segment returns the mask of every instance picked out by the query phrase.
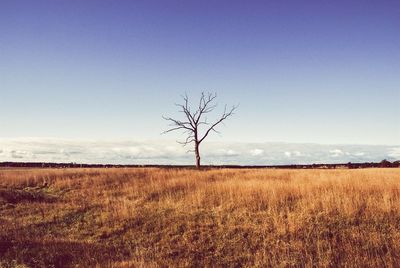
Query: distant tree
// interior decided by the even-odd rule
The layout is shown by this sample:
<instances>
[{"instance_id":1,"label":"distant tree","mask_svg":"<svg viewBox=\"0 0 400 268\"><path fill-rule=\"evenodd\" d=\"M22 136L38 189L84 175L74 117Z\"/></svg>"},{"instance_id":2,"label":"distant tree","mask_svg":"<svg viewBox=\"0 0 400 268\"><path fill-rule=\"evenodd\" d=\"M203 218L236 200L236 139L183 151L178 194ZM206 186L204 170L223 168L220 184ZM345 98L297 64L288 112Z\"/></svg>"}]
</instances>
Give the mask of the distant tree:
<instances>
[{"instance_id":1,"label":"distant tree","mask_svg":"<svg viewBox=\"0 0 400 268\"><path fill-rule=\"evenodd\" d=\"M389 161L385 159L383 160L379 163L380 168L381 167L391 167L392 165L393 164Z\"/></svg>"},{"instance_id":2,"label":"distant tree","mask_svg":"<svg viewBox=\"0 0 400 268\"><path fill-rule=\"evenodd\" d=\"M183 100L183 104L175 104L184 115L184 119L180 120L163 116L164 119L171 122L170 126L171 128L162 133L167 133L172 131L181 130L187 135L185 141L177 142L185 146L189 144L194 144L194 150L189 150L195 153L196 161L196 166L199 170L201 166L200 145L210 133L212 131L219 133L215 128L226 119L234 114L234 112L237 108L237 106L233 106L228 110L226 104L222 115L213 123L208 123L205 115L214 111L217 106L214 102L217 96L216 94L202 92L198 105L193 109L190 107L189 100L187 95L182 96Z\"/></svg>"}]
</instances>

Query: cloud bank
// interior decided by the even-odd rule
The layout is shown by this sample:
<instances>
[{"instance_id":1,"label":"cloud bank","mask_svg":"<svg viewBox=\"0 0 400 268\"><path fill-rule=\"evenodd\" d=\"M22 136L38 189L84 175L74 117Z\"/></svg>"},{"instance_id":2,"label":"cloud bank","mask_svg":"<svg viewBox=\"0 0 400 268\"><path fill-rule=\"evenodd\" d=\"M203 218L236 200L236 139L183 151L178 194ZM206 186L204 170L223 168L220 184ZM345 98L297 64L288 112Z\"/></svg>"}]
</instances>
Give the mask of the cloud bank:
<instances>
[{"instance_id":1,"label":"cloud bank","mask_svg":"<svg viewBox=\"0 0 400 268\"><path fill-rule=\"evenodd\" d=\"M173 141L107 141L85 140L75 140L48 138L0 138L0 162L8 161L21 162L65 162L111 164L193 164L194 158L193 153L187 152L191 147L183 147ZM375 162L384 159L391 161L400 159L400 146L372 145L329 145L298 143L220 143L211 142L203 144L201 150L203 164L224 164L257 165L297 164L330 163L367 162Z\"/></svg>"}]
</instances>

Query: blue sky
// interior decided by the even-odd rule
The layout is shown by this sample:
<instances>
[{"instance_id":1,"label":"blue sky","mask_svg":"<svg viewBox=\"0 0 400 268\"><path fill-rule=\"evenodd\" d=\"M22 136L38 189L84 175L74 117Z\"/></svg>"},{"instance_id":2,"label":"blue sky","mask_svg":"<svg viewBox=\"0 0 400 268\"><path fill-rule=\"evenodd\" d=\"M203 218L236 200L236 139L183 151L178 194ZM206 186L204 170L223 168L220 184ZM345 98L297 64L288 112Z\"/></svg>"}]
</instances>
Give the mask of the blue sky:
<instances>
[{"instance_id":1,"label":"blue sky","mask_svg":"<svg viewBox=\"0 0 400 268\"><path fill-rule=\"evenodd\" d=\"M184 91L195 100L202 90L217 92L219 104L241 104L237 114L220 129L222 134L210 137L210 142L245 142L249 143L278 142L336 144L399 145L400 138L400 1L39 1L15 1L1 0L0 5L0 137L8 139L26 137L85 140L162 140L173 143L180 135L159 136L166 126L160 115L179 116L173 105Z\"/></svg>"}]
</instances>

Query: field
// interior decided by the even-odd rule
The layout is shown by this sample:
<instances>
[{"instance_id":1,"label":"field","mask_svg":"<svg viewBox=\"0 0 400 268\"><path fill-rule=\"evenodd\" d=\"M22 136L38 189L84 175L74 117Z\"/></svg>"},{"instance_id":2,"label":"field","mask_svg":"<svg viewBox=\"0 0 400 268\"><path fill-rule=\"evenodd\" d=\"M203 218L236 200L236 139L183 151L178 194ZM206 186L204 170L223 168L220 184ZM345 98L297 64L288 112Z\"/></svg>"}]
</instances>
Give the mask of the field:
<instances>
[{"instance_id":1,"label":"field","mask_svg":"<svg viewBox=\"0 0 400 268\"><path fill-rule=\"evenodd\" d=\"M364 267L395 267L400 265L400 168L382 169L337 170L219 169L201 171L182 169L121 168L117 169L0 169L0 267L167 267L267 267L314 267L353 266Z\"/></svg>"}]
</instances>

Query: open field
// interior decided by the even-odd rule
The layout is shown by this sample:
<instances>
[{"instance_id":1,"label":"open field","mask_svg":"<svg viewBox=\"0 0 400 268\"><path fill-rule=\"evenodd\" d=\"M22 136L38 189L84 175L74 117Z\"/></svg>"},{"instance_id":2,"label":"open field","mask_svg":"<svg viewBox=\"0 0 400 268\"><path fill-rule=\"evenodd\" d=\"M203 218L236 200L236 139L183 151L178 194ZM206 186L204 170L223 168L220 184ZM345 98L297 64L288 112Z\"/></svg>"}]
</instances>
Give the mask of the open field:
<instances>
[{"instance_id":1,"label":"open field","mask_svg":"<svg viewBox=\"0 0 400 268\"><path fill-rule=\"evenodd\" d=\"M314 266L348 266L397 267L400 263L400 169L322 170L277 170L269 169L247 170L243 169L233 170L228 169L201 171L182 169L136 169L0 169L0 267L52 267L68 266L159 267L213 266L226 267L257 266L261 267Z\"/></svg>"}]
</instances>

